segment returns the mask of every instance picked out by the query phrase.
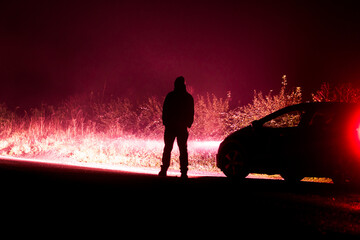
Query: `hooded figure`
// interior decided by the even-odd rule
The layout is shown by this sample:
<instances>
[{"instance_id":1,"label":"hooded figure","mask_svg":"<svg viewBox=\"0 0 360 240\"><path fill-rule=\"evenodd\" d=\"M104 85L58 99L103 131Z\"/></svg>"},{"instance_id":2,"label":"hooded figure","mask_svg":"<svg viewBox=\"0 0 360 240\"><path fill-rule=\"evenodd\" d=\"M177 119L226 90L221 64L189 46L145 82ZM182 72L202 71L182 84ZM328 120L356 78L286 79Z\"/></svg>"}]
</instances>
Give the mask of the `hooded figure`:
<instances>
[{"instance_id":1,"label":"hooded figure","mask_svg":"<svg viewBox=\"0 0 360 240\"><path fill-rule=\"evenodd\" d=\"M193 122L194 118L194 102L193 98L186 90L185 80L183 76L176 78L174 85L174 91L170 92L166 97L163 106L162 118L165 129L164 139L165 145L162 159L162 163L161 170L158 176L165 176L168 168L170 164L171 153L175 139L177 137L177 143L179 148L180 156L180 163L181 175L183 178L187 178L188 163L187 142L188 136L188 132L187 128L190 128Z\"/></svg>"}]
</instances>

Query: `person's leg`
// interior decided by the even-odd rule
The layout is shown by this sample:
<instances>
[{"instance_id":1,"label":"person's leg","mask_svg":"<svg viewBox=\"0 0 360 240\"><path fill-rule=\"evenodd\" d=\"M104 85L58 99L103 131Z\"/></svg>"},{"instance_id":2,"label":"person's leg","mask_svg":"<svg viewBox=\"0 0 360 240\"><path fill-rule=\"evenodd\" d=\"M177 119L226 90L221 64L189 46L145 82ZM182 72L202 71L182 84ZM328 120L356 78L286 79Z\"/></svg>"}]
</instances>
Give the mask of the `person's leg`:
<instances>
[{"instance_id":1,"label":"person's leg","mask_svg":"<svg viewBox=\"0 0 360 240\"><path fill-rule=\"evenodd\" d=\"M177 143L179 148L180 156L180 166L181 176L183 177L187 177L188 165L188 154L187 147L188 133L187 128L183 128L185 129L179 129L177 136Z\"/></svg>"},{"instance_id":2,"label":"person's leg","mask_svg":"<svg viewBox=\"0 0 360 240\"><path fill-rule=\"evenodd\" d=\"M160 176L166 176L166 173L170 165L171 153L176 135L175 134L173 131L167 128L165 129L164 138L164 142L165 144L163 152L162 161L161 171L159 173Z\"/></svg>"}]
</instances>

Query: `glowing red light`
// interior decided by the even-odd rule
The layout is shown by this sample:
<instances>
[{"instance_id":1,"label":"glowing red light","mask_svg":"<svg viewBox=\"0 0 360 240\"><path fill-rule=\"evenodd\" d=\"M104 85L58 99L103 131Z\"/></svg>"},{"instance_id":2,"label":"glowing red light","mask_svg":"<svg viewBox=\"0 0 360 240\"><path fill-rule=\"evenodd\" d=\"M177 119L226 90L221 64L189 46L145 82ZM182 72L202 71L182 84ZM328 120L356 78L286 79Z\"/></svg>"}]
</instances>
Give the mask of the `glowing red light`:
<instances>
[{"instance_id":1,"label":"glowing red light","mask_svg":"<svg viewBox=\"0 0 360 240\"><path fill-rule=\"evenodd\" d=\"M360 110L357 110L349 120L349 122L347 126L347 138L348 142L347 144L349 148L351 156L354 157L358 159L360 159Z\"/></svg>"}]
</instances>

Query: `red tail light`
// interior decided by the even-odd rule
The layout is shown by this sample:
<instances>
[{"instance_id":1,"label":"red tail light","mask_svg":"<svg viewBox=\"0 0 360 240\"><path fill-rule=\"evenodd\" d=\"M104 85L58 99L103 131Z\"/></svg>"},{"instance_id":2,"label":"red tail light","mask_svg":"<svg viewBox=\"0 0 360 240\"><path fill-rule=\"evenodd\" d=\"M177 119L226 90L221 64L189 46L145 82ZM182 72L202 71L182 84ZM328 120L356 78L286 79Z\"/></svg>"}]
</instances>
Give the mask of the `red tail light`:
<instances>
[{"instance_id":1,"label":"red tail light","mask_svg":"<svg viewBox=\"0 0 360 240\"><path fill-rule=\"evenodd\" d=\"M360 110L357 110L355 113L350 119L349 123L347 127L347 131L348 147L350 147L351 154L355 154L358 159L360 159Z\"/></svg>"}]
</instances>

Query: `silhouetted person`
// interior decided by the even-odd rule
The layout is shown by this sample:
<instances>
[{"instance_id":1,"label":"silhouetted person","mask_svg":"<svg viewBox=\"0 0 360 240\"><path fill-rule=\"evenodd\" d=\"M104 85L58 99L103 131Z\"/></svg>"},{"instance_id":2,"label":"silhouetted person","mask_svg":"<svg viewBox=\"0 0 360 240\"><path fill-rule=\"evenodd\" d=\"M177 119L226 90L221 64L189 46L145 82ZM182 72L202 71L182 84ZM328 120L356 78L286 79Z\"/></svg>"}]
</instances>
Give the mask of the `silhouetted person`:
<instances>
[{"instance_id":1,"label":"silhouetted person","mask_svg":"<svg viewBox=\"0 0 360 240\"><path fill-rule=\"evenodd\" d=\"M186 90L185 79L181 76L176 79L174 85L174 91L170 92L166 97L163 105L162 120L165 127L164 139L165 145L163 153L161 171L159 172L159 176L166 176L166 174L170 164L171 153L175 139L176 137L180 155L180 169L182 178L187 178L188 164L188 157L187 146L188 132L187 128L190 128L194 119L194 101L192 96Z\"/></svg>"}]
</instances>

